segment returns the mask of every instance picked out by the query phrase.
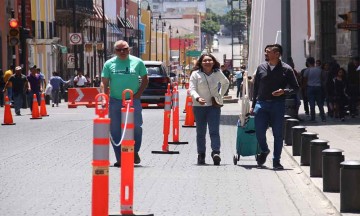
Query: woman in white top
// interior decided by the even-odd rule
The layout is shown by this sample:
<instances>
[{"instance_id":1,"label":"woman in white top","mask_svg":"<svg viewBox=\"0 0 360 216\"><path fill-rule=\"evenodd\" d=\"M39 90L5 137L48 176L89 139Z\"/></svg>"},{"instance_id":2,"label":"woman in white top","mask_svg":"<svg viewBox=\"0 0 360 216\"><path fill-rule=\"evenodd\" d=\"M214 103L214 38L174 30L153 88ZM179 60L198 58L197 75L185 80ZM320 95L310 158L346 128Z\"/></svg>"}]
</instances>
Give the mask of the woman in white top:
<instances>
[{"instance_id":1,"label":"woman in white top","mask_svg":"<svg viewBox=\"0 0 360 216\"><path fill-rule=\"evenodd\" d=\"M200 165L205 165L206 141L205 137L208 124L212 151L211 155L213 159L214 165L220 165L221 158L220 157L220 138L219 131L221 110L219 106L213 106L212 97L216 98L217 103L222 104L223 97L229 85L229 81L221 71L220 68L220 64L212 54L203 54L198 60L192 71L190 78L190 91L193 101L193 107L196 123L197 141L198 163Z\"/></svg>"}]
</instances>

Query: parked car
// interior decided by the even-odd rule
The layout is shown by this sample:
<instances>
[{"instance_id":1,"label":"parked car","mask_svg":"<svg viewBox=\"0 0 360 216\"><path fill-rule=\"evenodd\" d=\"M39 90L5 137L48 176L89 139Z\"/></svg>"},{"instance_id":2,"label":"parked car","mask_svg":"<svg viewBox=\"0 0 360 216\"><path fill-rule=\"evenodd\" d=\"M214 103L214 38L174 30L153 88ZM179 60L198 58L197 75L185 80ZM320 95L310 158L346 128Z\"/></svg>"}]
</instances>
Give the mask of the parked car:
<instances>
[{"instance_id":1,"label":"parked car","mask_svg":"<svg viewBox=\"0 0 360 216\"><path fill-rule=\"evenodd\" d=\"M177 76L174 74L170 74L167 67L165 66L163 62L159 61L144 61L146 67L148 71L149 83L147 87L144 91L141 97L141 102L143 103L163 105L165 101L165 93L167 92L167 88L168 84L172 85L172 84L171 77Z\"/></svg>"}]
</instances>

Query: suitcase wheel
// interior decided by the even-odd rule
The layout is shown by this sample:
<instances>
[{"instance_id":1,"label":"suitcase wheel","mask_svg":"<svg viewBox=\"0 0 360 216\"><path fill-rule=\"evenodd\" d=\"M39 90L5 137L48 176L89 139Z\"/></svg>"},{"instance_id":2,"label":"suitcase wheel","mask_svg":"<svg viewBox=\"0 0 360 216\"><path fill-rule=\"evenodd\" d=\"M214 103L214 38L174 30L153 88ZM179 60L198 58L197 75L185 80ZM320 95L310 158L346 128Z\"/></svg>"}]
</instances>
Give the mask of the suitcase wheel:
<instances>
[{"instance_id":1,"label":"suitcase wheel","mask_svg":"<svg viewBox=\"0 0 360 216\"><path fill-rule=\"evenodd\" d=\"M237 161L239 161L240 157L239 155L234 155L233 157L233 161L234 165L237 165Z\"/></svg>"}]
</instances>

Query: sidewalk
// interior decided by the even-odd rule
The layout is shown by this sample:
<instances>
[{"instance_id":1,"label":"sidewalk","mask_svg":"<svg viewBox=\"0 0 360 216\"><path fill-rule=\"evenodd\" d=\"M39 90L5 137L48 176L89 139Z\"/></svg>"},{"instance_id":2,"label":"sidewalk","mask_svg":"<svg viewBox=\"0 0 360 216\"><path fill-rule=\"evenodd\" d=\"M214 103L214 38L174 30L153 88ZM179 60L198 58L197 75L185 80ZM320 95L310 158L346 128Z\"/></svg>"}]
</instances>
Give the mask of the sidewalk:
<instances>
[{"instance_id":1,"label":"sidewalk","mask_svg":"<svg viewBox=\"0 0 360 216\"><path fill-rule=\"evenodd\" d=\"M314 132L318 134L319 139L324 139L329 141L330 148L336 148L344 150L343 155L345 156L345 160L360 160L360 117L354 118L347 116L345 122L341 122L339 119L327 118L327 122L322 122L319 116L317 116L317 122L311 122L307 120L310 117L306 116L302 105L299 110L299 117L303 119L300 123L300 125L308 127L305 129L310 132ZM282 156L283 158L285 153L290 158L296 163L300 173L305 173L308 181L315 186L314 188L324 195L324 196L340 213L340 193L334 193L322 192L323 183L321 178L316 178L310 177L310 166L300 166L300 156L292 156L292 146L284 146ZM273 137L272 137L271 129L268 130L267 139L269 140L269 144L272 144ZM229 95L235 98L236 90L236 86L234 89L229 91ZM354 214L344 213L341 215L360 215L358 214ZM237 105L240 106L240 99ZM318 108L315 113L319 113Z\"/></svg>"}]
</instances>

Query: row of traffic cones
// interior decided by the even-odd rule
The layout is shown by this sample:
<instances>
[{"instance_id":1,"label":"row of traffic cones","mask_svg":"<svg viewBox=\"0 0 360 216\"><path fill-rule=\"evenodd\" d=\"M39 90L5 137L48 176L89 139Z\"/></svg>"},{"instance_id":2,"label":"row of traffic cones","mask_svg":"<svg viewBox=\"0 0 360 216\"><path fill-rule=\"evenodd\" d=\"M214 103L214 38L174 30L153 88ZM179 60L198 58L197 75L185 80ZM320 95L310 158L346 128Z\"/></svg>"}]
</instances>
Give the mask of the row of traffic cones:
<instances>
[{"instance_id":1,"label":"row of traffic cones","mask_svg":"<svg viewBox=\"0 0 360 216\"><path fill-rule=\"evenodd\" d=\"M49 116L46 109L44 93L42 93L41 96L40 110L38 104L36 94L33 95L32 112L32 117L29 119L42 119L43 116ZM10 101L7 95L5 98L5 101L4 120L2 124L3 125L15 125L15 123L13 121L12 113L11 112Z\"/></svg>"}]
</instances>

